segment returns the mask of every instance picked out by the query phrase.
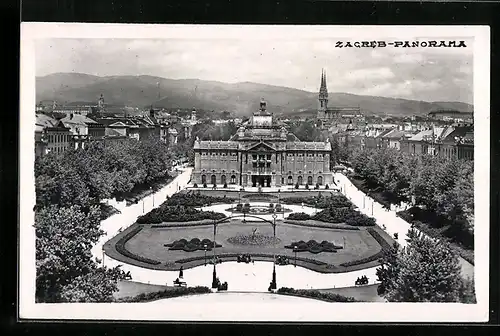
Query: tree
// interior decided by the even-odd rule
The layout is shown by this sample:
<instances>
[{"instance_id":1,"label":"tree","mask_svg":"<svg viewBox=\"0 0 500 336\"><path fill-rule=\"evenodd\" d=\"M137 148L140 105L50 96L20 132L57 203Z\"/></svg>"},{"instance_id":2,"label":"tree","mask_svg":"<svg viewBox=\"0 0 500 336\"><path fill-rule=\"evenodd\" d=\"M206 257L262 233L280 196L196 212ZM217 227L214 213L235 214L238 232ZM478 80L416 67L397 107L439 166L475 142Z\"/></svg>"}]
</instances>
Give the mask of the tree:
<instances>
[{"instance_id":1,"label":"tree","mask_svg":"<svg viewBox=\"0 0 500 336\"><path fill-rule=\"evenodd\" d=\"M60 208L56 206L45 207L36 212L35 217L36 243L36 302L45 302L86 301L99 302L112 300L112 293L117 290L117 281L123 277L123 272L118 268L108 269L99 267L92 257L91 250L103 232L99 229L100 221L100 213L97 207L91 207L88 213L82 212L79 206L75 205L68 208Z\"/></svg>"},{"instance_id":2,"label":"tree","mask_svg":"<svg viewBox=\"0 0 500 336\"><path fill-rule=\"evenodd\" d=\"M408 232L408 244L406 248L394 250L384 256L381 268L377 269L377 274L381 283L378 290L388 301L399 302L460 302L465 295L464 283L460 273L461 269L458 258L447 244L430 238L412 229Z\"/></svg>"}]
</instances>

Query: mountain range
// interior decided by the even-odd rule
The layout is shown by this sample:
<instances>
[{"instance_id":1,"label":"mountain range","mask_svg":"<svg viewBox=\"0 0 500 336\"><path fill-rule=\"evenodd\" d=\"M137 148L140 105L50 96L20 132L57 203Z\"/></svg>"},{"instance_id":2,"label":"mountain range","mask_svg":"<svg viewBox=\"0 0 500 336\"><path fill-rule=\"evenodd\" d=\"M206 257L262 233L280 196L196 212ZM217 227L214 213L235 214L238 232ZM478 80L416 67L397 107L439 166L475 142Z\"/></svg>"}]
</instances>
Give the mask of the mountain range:
<instances>
[{"instance_id":1,"label":"mountain range","mask_svg":"<svg viewBox=\"0 0 500 336\"><path fill-rule=\"evenodd\" d=\"M240 116L248 115L257 109L262 97L268 102L268 109L279 115L289 116L315 113L318 105L318 93L291 88L250 82L242 82L233 84L195 79L181 79L177 80L145 75L133 76L107 76L103 77L79 73L56 73L36 78L36 101L54 100L62 105L78 102L96 102L102 93L107 104L143 107L152 105L159 108L190 108L194 107L206 110L228 111ZM462 102L430 102L386 97L368 96L334 92L329 94L329 107L360 107L364 114L381 114L397 116L423 115L436 110L454 110L464 112L473 112L473 106Z\"/></svg>"}]
</instances>

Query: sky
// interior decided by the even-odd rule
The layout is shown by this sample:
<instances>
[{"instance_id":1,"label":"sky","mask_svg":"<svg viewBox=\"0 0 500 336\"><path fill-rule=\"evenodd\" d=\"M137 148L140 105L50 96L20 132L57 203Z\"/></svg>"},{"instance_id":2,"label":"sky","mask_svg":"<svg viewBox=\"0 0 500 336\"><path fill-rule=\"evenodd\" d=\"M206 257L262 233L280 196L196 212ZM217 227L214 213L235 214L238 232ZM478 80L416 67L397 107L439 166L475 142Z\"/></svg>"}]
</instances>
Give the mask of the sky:
<instances>
[{"instance_id":1,"label":"sky","mask_svg":"<svg viewBox=\"0 0 500 336\"><path fill-rule=\"evenodd\" d=\"M35 45L37 77L59 72L76 72L101 76L114 75L149 75L175 79L194 78L231 83L246 81L290 87L313 92L319 91L321 68L327 71L327 83L329 92L344 92L356 94L411 99L427 101L459 101L473 104L473 40L466 40L467 48L335 48L335 42L353 39L328 38L318 39L309 38L291 39L181 39L71 39L38 39ZM392 39L382 38L387 41Z\"/></svg>"}]
</instances>

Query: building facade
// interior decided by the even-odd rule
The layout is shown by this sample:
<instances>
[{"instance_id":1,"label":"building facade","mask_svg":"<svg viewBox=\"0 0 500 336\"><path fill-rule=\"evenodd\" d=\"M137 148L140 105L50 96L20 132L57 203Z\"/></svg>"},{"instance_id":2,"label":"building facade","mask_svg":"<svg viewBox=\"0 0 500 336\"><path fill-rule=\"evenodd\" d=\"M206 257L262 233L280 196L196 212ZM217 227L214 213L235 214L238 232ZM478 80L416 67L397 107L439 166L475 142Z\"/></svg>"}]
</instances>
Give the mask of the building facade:
<instances>
[{"instance_id":1,"label":"building facade","mask_svg":"<svg viewBox=\"0 0 500 336\"><path fill-rule=\"evenodd\" d=\"M195 165L191 183L213 185L236 184L246 187L277 187L285 185L318 185L322 186L333 184L333 174L330 170L330 157L332 148L330 142L302 142L293 134L288 132L283 125L279 124L267 110L266 101L261 101L259 111L254 113L250 121L239 128L236 134L227 141L201 141L197 138L194 145L195 159Z\"/></svg>"}]
</instances>

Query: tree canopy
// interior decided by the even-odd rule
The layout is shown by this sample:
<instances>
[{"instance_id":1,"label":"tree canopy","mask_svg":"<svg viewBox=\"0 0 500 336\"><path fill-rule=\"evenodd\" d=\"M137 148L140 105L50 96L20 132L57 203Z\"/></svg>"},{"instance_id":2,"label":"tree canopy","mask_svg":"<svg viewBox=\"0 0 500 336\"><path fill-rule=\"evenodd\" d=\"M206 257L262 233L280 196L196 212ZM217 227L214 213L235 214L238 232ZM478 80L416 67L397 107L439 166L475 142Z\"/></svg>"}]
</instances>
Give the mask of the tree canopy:
<instances>
[{"instance_id":1,"label":"tree canopy","mask_svg":"<svg viewBox=\"0 0 500 336\"><path fill-rule=\"evenodd\" d=\"M381 261L382 265L377 270L377 275L380 283L378 290L388 301L395 302L464 302L469 303L474 301L473 284L468 280L462 279L460 271L461 269L458 258L446 243L427 237L412 229L408 233L408 244L404 249L396 244L393 249L387 251Z\"/></svg>"},{"instance_id":2,"label":"tree canopy","mask_svg":"<svg viewBox=\"0 0 500 336\"><path fill-rule=\"evenodd\" d=\"M59 154L50 154L37 159L35 165L36 203L35 211L36 257L37 276L36 281L36 302L102 302L111 301L117 288L117 281L125 276L118 267L112 268L101 267L92 257L91 250L103 233L99 228L101 219L100 202L104 199L131 191L134 187L146 184L167 176L171 167L172 153L165 144L156 139L149 138L139 141L131 139L122 143L93 142L83 149L71 149Z\"/></svg>"}]
</instances>

